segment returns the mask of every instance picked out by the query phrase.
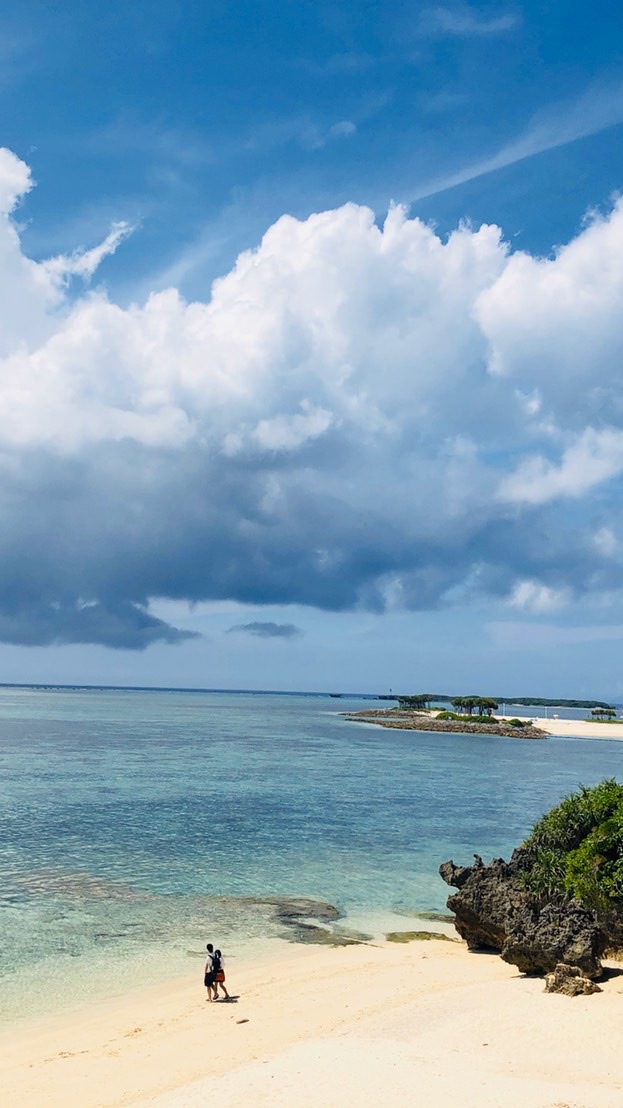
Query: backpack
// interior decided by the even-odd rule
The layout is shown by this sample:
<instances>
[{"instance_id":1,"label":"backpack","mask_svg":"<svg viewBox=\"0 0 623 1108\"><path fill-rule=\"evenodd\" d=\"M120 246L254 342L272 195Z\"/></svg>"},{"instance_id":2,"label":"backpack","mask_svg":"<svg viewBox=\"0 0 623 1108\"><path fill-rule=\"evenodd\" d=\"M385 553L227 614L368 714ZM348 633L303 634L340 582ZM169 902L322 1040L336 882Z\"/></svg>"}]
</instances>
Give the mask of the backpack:
<instances>
[{"instance_id":1,"label":"backpack","mask_svg":"<svg viewBox=\"0 0 623 1108\"><path fill-rule=\"evenodd\" d=\"M215 974L221 971L222 966L220 954L215 951L212 956L212 970Z\"/></svg>"}]
</instances>

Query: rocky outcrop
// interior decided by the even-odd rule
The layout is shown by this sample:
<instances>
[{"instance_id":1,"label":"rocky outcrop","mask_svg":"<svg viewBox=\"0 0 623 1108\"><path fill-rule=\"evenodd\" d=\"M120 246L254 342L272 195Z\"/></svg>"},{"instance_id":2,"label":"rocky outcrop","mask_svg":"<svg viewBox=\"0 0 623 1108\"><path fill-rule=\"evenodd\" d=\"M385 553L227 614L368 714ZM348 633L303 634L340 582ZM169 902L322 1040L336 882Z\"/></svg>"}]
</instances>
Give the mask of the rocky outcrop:
<instances>
[{"instance_id":1,"label":"rocky outcrop","mask_svg":"<svg viewBox=\"0 0 623 1108\"><path fill-rule=\"evenodd\" d=\"M546 980L545 991L559 993L569 996L589 995L603 990L591 979L583 975L581 969L577 966L559 963L553 972L546 974Z\"/></svg>"},{"instance_id":2,"label":"rocky outcrop","mask_svg":"<svg viewBox=\"0 0 623 1108\"><path fill-rule=\"evenodd\" d=\"M504 960L517 966L521 972L528 974L542 974L552 971L558 963L567 963L578 967L589 977L600 977L602 970L601 957L606 949L606 936L596 922L592 914L574 900L562 905L547 904L541 909L528 908L514 917L501 953Z\"/></svg>"},{"instance_id":3,"label":"rocky outcrop","mask_svg":"<svg viewBox=\"0 0 623 1108\"><path fill-rule=\"evenodd\" d=\"M431 716L418 713L393 709L377 709L351 713L344 713L346 719L353 722L373 723L388 728L437 732L465 733L477 735L491 734L506 737L530 739L544 739L548 737L544 731L530 724L519 727L513 727L508 722L493 719L485 723L466 720L441 720Z\"/></svg>"},{"instance_id":4,"label":"rocky outcrop","mask_svg":"<svg viewBox=\"0 0 623 1108\"><path fill-rule=\"evenodd\" d=\"M525 902L525 895L520 888L512 867L502 859L495 859L486 867L479 855L475 855L475 864L470 867L456 867L452 861L443 864L438 871L445 882L461 891L449 897L447 906L455 915L455 926L460 935L467 943L470 949L489 949L501 952L506 942L510 917L518 914Z\"/></svg>"},{"instance_id":5,"label":"rocky outcrop","mask_svg":"<svg viewBox=\"0 0 623 1108\"><path fill-rule=\"evenodd\" d=\"M558 963L575 965L588 978L598 977L602 971L601 959L607 944L607 935L591 913L575 901L538 905L527 892L521 877L530 862L524 850L517 849L508 863L499 858L485 866L478 854L472 867L456 867L452 861L442 864L439 871L442 878L459 891L448 898L447 906L455 915L455 926L471 950L489 949L500 953L504 960L517 966L522 973L539 975L554 972Z\"/></svg>"}]
</instances>

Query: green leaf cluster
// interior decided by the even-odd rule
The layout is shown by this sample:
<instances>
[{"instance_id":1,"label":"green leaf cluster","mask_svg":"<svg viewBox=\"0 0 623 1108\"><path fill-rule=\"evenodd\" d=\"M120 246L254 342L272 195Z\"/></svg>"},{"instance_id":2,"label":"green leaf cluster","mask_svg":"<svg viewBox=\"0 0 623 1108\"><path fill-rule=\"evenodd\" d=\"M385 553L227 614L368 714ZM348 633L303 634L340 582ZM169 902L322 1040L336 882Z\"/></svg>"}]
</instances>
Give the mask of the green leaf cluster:
<instances>
[{"instance_id":1,"label":"green leaf cluster","mask_svg":"<svg viewBox=\"0 0 623 1108\"><path fill-rule=\"evenodd\" d=\"M451 703L456 710L465 712L471 716L474 712L481 716L490 716L499 706L498 702L493 698L488 697L470 696L460 696L452 699Z\"/></svg>"},{"instance_id":2,"label":"green leaf cluster","mask_svg":"<svg viewBox=\"0 0 623 1108\"><path fill-rule=\"evenodd\" d=\"M434 699L434 694L425 693L421 694L408 696L398 696L399 708L405 710L427 710L430 706L431 700Z\"/></svg>"},{"instance_id":3,"label":"green leaf cluster","mask_svg":"<svg viewBox=\"0 0 623 1108\"><path fill-rule=\"evenodd\" d=\"M450 720L473 723L482 723L491 724L494 720L491 715L484 715L462 714L455 712L445 710L438 713L435 718L438 720Z\"/></svg>"},{"instance_id":4,"label":"green leaf cluster","mask_svg":"<svg viewBox=\"0 0 623 1108\"><path fill-rule=\"evenodd\" d=\"M566 798L539 821L524 844L530 863L524 875L524 885L538 902L561 901L573 897L590 909L600 911L623 907L623 786L608 778L592 788L583 787Z\"/></svg>"}]
</instances>

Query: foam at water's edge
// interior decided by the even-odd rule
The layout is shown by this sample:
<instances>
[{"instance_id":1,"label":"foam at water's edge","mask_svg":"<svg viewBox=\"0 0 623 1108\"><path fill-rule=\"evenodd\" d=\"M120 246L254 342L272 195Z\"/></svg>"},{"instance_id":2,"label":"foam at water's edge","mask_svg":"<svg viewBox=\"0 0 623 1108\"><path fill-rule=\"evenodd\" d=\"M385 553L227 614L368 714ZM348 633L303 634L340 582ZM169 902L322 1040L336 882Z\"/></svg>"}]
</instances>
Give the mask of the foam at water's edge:
<instances>
[{"instance_id":1,"label":"foam at water's edge","mask_svg":"<svg viewBox=\"0 0 623 1108\"><path fill-rule=\"evenodd\" d=\"M452 934L454 928L446 922L431 922L413 912L376 911L334 915L323 902L304 901L300 898L180 898L169 924L160 915L160 935L152 934L146 916L139 934L134 934L132 944L128 946L128 929L117 936L110 931L111 946L96 947L77 956L59 955L47 960L44 952L27 964L3 977L0 995L0 1026L24 1019L82 1006L85 1002L113 996L134 988L175 979L194 972L201 981L205 952L204 937L215 941L226 953L228 968L234 973L236 961L261 960L271 957L273 952L305 944L342 945L346 942L383 942L387 933L404 930L408 917L408 926ZM197 938L198 931L176 934L175 927L193 899L208 909L201 938ZM161 897L138 901L144 913L146 904L157 913ZM99 905L114 911L119 905L112 899ZM164 942L162 936L167 927L171 926L170 943ZM166 898L171 909L175 898ZM112 941L116 937L122 940L115 945ZM136 897L130 901L136 907Z\"/></svg>"}]
</instances>

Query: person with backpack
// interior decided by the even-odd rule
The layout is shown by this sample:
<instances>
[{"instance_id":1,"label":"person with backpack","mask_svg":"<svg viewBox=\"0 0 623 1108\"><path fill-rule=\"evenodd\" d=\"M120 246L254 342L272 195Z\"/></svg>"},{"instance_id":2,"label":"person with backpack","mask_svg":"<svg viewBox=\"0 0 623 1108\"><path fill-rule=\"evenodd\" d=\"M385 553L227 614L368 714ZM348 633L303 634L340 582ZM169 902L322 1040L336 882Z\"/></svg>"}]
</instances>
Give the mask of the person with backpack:
<instances>
[{"instance_id":1,"label":"person with backpack","mask_svg":"<svg viewBox=\"0 0 623 1108\"><path fill-rule=\"evenodd\" d=\"M214 948L212 943L207 943L207 952L204 970L204 984L207 990L207 1001L217 1000L217 988L215 983L216 973L214 966Z\"/></svg>"},{"instance_id":2,"label":"person with backpack","mask_svg":"<svg viewBox=\"0 0 623 1108\"><path fill-rule=\"evenodd\" d=\"M214 999L218 999L218 990L220 986L224 994L224 999L229 1000L230 997L225 984L224 960L221 951L217 949L213 954L214 989Z\"/></svg>"}]
</instances>

